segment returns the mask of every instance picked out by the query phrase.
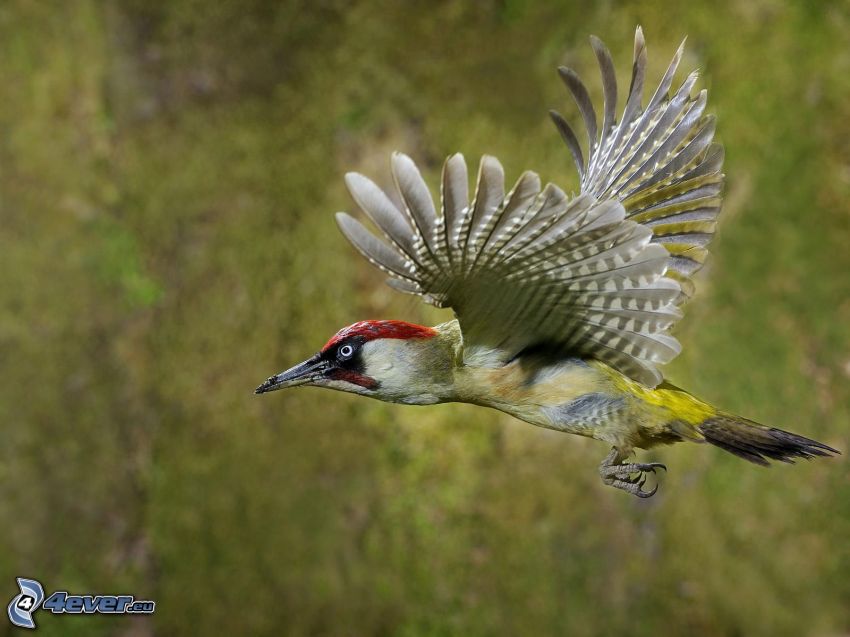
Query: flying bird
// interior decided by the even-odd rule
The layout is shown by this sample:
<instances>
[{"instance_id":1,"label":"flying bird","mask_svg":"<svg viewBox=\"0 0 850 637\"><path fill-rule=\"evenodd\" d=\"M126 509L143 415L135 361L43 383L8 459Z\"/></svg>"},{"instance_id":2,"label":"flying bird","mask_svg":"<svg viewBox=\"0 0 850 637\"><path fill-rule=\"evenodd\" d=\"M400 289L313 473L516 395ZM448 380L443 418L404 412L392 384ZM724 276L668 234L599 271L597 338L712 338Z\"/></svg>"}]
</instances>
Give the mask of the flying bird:
<instances>
[{"instance_id":1,"label":"flying bird","mask_svg":"<svg viewBox=\"0 0 850 637\"><path fill-rule=\"evenodd\" d=\"M681 441L712 444L758 465L840 453L820 442L727 413L664 380L659 367L680 354L680 343L669 333L694 291L693 276L705 262L721 206L723 147L712 142L716 120L705 112L706 90L691 96L699 74L693 71L671 95L671 85L685 45L683 41L645 107L642 103L648 54L640 27L636 30L631 80L622 112L617 118L618 87L611 55L599 38L590 38L602 78L603 106L600 121L585 85L574 71L561 66L557 72L576 103L587 133L586 154L576 132L557 111L549 114L578 167L580 194L568 197L556 184L543 185L535 172L525 172L507 193L502 165L492 156L482 157L471 199L467 167L462 154L451 155L443 165L439 209L412 159L394 152L390 162L399 206L371 180L354 172L345 176L352 198L379 230L379 237L343 211L335 216L342 233L368 261L389 275L388 285L437 306L452 309L456 319L433 327L392 320L366 320L343 328L309 359L263 382L256 394L302 385L325 387L397 403L416 405L463 402L494 408L535 425L604 441L612 448L598 468L604 483L645 499L658 491L644 489L647 476L665 465L627 461L633 451Z\"/></svg>"}]
</instances>

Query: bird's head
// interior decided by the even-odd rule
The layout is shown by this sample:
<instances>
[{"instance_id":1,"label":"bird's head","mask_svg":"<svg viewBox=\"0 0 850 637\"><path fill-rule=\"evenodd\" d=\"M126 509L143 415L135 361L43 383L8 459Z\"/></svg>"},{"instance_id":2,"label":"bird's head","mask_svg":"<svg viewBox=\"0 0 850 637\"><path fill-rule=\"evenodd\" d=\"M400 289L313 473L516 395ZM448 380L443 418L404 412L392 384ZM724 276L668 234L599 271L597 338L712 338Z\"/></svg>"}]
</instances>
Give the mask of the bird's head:
<instances>
[{"instance_id":1,"label":"bird's head","mask_svg":"<svg viewBox=\"0 0 850 637\"><path fill-rule=\"evenodd\" d=\"M434 328L398 321L360 321L339 331L316 354L305 361L268 379L254 391L258 394L303 385L323 387L369 396L391 402L422 404L441 402L449 397L454 356L451 344L441 326Z\"/></svg>"}]
</instances>

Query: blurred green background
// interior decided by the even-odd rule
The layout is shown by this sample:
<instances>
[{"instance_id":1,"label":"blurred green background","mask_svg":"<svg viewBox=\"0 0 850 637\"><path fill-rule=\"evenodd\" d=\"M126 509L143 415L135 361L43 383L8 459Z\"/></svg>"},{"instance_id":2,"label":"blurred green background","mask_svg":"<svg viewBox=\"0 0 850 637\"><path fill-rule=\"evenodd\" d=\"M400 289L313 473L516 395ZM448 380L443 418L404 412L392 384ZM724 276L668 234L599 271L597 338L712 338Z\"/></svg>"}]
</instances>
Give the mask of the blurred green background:
<instances>
[{"instance_id":1,"label":"blurred green background","mask_svg":"<svg viewBox=\"0 0 850 637\"><path fill-rule=\"evenodd\" d=\"M768 0L696 2L273 2L265 0L75 1L5 0L0 7L0 266L6 283L0 287L0 598L12 599L16 575L37 578L50 590L131 594L158 602L154 617L54 617L43 611L35 616L43 635L721 635L837 635L850 633L850 486L847 457L764 470L708 447L684 444L643 455L670 465L658 496L645 503L602 485L595 468L608 449L596 442L534 428L493 411L466 406L400 407L313 388L255 397L257 383L312 353L339 327L367 317L435 323L448 317L391 291L338 233L331 213L353 207L343 187L343 172L356 169L389 183L388 154L396 148L416 158L434 187L443 157L460 149L473 164L483 152L501 157L511 181L528 167L569 189L578 185L569 155L545 114L550 107L578 116L554 69L561 63L574 67L601 96L589 33L607 41L626 84L635 24L645 26L652 78L659 78L683 35L690 36L682 72L701 67L727 155L727 197L713 261L679 331L685 353L667 370L670 379L729 410L850 450L850 10L847 3Z\"/></svg>"}]
</instances>

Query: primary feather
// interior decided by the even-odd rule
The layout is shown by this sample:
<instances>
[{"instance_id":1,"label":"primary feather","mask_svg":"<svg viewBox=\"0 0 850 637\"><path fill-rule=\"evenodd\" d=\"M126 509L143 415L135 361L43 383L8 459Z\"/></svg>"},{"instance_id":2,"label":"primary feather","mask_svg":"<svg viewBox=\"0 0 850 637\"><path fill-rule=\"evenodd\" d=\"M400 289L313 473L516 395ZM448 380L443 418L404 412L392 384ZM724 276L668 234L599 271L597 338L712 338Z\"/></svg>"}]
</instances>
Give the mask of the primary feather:
<instances>
[{"instance_id":1,"label":"primary feather","mask_svg":"<svg viewBox=\"0 0 850 637\"><path fill-rule=\"evenodd\" d=\"M349 174L345 180L354 199L381 231L384 242L346 213L336 215L342 232L369 261L390 275L389 283L400 291L421 295L428 303L454 309L462 331L465 359L486 354L485 364L501 365L526 349L539 346L604 362L645 385L654 386L663 380L656 366L671 361L680 351L679 343L667 332L681 315L677 305L693 291L691 276L703 263L720 204L722 150L711 142L714 121L704 114L705 92L690 96L697 74L691 74L671 98L668 94L682 51L681 46L645 108L641 105L647 55L641 30L637 30L631 83L620 122L616 122L617 85L609 52L598 39L591 39L601 69L604 100L601 130L587 89L573 70L560 69L560 77L575 99L587 132L587 161L574 131L563 117L552 111L553 121L574 157L581 180L581 194L571 199L554 184L543 186L535 173L526 171L506 195L502 165L492 156L481 158L473 199L469 200L468 171L462 155L449 156L443 168L439 216L428 188L411 158L395 153L392 159L393 177L404 210L399 210L373 182L359 174Z\"/></svg>"},{"instance_id":2,"label":"primary feather","mask_svg":"<svg viewBox=\"0 0 850 637\"><path fill-rule=\"evenodd\" d=\"M576 135L562 116L552 111L553 120L575 158L581 178L581 191L601 199L615 198L623 204L627 218L653 228L653 242L662 244L670 254L667 276L679 282L683 292L679 302L690 296L694 289L692 276L703 264L707 255L706 247L714 232L721 201L723 150L713 142L714 117L704 114L706 90L692 98L691 92L699 74L691 72L671 98L668 94L684 48L683 41L644 110L641 105L646 66L646 48L641 28L636 31L631 83L621 121L616 122L617 84L610 55L604 44L595 37L592 42L599 64L604 94L604 119L602 129L597 133L596 116L583 83L572 70L561 68L560 74L582 114L589 137L589 157L586 168L582 163Z\"/></svg>"}]
</instances>

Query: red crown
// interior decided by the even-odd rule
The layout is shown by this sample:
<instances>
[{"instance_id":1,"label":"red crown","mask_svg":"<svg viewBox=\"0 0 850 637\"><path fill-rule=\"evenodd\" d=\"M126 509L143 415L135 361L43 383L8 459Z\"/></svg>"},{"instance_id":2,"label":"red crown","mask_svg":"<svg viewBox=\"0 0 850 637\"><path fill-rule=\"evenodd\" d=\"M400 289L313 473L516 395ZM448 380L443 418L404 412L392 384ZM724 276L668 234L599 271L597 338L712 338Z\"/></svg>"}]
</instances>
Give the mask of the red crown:
<instances>
[{"instance_id":1,"label":"red crown","mask_svg":"<svg viewBox=\"0 0 850 637\"><path fill-rule=\"evenodd\" d=\"M431 338L438 333L431 327L422 326L402 321L390 320L369 320L355 323L340 330L323 346L322 351L326 351L345 339L355 336L363 337L367 341L382 338L402 339L421 338Z\"/></svg>"}]
</instances>

